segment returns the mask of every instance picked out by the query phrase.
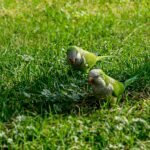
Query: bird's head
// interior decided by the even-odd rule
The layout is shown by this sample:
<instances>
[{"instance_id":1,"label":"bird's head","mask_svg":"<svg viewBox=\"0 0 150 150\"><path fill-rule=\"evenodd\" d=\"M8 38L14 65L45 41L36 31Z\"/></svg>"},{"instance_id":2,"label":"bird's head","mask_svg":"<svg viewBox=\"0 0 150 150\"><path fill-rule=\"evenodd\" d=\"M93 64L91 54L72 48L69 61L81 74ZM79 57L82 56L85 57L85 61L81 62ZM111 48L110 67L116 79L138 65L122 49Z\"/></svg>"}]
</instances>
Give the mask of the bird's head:
<instances>
[{"instance_id":1,"label":"bird's head","mask_svg":"<svg viewBox=\"0 0 150 150\"><path fill-rule=\"evenodd\" d=\"M67 58L70 64L73 65L77 66L81 64L83 60L83 59L79 51L78 50L79 48L75 46L72 46L68 48L67 53Z\"/></svg>"},{"instance_id":2,"label":"bird's head","mask_svg":"<svg viewBox=\"0 0 150 150\"><path fill-rule=\"evenodd\" d=\"M95 85L103 83L101 82L104 81L105 75L105 73L100 69L93 69L89 72L89 76L88 80L89 84Z\"/></svg>"}]
</instances>

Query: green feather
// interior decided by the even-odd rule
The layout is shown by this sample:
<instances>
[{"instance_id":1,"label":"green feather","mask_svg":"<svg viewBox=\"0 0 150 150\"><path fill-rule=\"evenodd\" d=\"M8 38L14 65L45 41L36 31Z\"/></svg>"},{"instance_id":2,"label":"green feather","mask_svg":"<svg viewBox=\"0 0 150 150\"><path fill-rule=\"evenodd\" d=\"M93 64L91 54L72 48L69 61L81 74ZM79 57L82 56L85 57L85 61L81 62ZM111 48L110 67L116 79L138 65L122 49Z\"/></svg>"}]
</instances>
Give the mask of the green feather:
<instances>
[{"instance_id":1,"label":"green feather","mask_svg":"<svg viewBox=\"0 0 150 150\"><path fill-rule=\"evenodd\" d=\"M113 91L112 95L116 97L120 96L122 93L123 95L123 93L125 89L124 85L122 85L124 84L120 82L105 74L105 81L108 86L110 83L113 87Z\"/></svg>"},{"instance_id":2,"label":"green feather","mask_svg":"<svg viewBox=\"0 0 150 150\"><path fill-rule=\"evenodd\" d=\"M79 66L75 65L76 69L77 69L81 70L86 71L90 69L95 65L97 61L104 59L102 58L107 58L112 57L114 56L98 56L93 53L87 51L82 49L82 48L75 46L70 46L67 51L67 56L76 51L81 54L81 56L83 59L84 60ZM72 65L73 67L73 64Z\"/></svg>"}]
</instances>

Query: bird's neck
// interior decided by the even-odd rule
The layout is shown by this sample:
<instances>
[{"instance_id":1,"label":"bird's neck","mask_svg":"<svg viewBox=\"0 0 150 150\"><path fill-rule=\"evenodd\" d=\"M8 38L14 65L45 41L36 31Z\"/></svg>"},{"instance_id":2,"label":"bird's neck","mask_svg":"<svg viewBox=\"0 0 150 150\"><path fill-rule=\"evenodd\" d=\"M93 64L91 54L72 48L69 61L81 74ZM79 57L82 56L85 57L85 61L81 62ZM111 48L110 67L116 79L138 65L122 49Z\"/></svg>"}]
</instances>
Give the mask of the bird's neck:
<instances>
[{"instance_id":1,"label":"bird's neck","mask_svg":"<svg viewBox=\"0 0 150 150\"><path fill-rule=\"evenodd\" d=\"M98 78L98 79L95 86L101 87L102 88L106 87L106 83L104 79L100 78Z\"/></svg>"}]
</instances>

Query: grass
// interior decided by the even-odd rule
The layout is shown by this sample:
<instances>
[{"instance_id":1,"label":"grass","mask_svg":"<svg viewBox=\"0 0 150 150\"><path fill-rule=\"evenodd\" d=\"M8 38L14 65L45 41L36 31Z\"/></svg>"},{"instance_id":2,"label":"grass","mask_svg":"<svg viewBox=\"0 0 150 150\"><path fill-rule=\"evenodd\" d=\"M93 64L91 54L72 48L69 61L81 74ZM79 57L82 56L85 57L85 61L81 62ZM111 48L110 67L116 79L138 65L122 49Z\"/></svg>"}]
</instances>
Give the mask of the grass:
<instances>
[{"instance_id":1,"label":"grass","mask_svg":"<svg viewBox=\"0 0 150 150\"><path fill-rule=\"evenodd\" d=\"M150 149L150 120L149 116L150 112L150 66L150 61L149 48L150 38L149 34L150 28L150 13L149 15L150 4L148 0L134 1L103 0L99 1L68 1L48 0L41 1L37 0L33 1L1 0L0 7L0 85L0 141L1 149L7 148L10 149L145 149ZM117 105L111 108L96 101L93 96L91 89L87 83L87 75L73 70L69 66L66 61L66 50L69 45L76 45L95 53L102 55L116 55L117 57L104 62L99 63L94 67L101 68L109 75L123 82L127 79L137 74L140 75L139 79L130 86L126 91L121 102Z\"/></svg>"}]
</instances>

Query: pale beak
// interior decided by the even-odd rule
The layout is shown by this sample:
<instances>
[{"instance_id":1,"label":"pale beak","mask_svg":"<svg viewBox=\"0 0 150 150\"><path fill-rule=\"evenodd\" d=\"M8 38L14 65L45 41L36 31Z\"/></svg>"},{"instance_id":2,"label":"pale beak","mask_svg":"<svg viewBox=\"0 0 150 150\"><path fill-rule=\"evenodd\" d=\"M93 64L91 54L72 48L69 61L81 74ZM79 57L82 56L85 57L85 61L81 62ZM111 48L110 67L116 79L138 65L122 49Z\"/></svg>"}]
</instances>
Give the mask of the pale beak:
<instances>
[{"instance_id":1,"label":"pale beak","mask_svg":"<svg viewBox=\"0 0 150 150\"><path fill-rule=\"evenodd\" d=\"M93 82L93 78L91 77L90 76L88 80L89 84L92 84Z\"/></svg>"}]
</instances>

